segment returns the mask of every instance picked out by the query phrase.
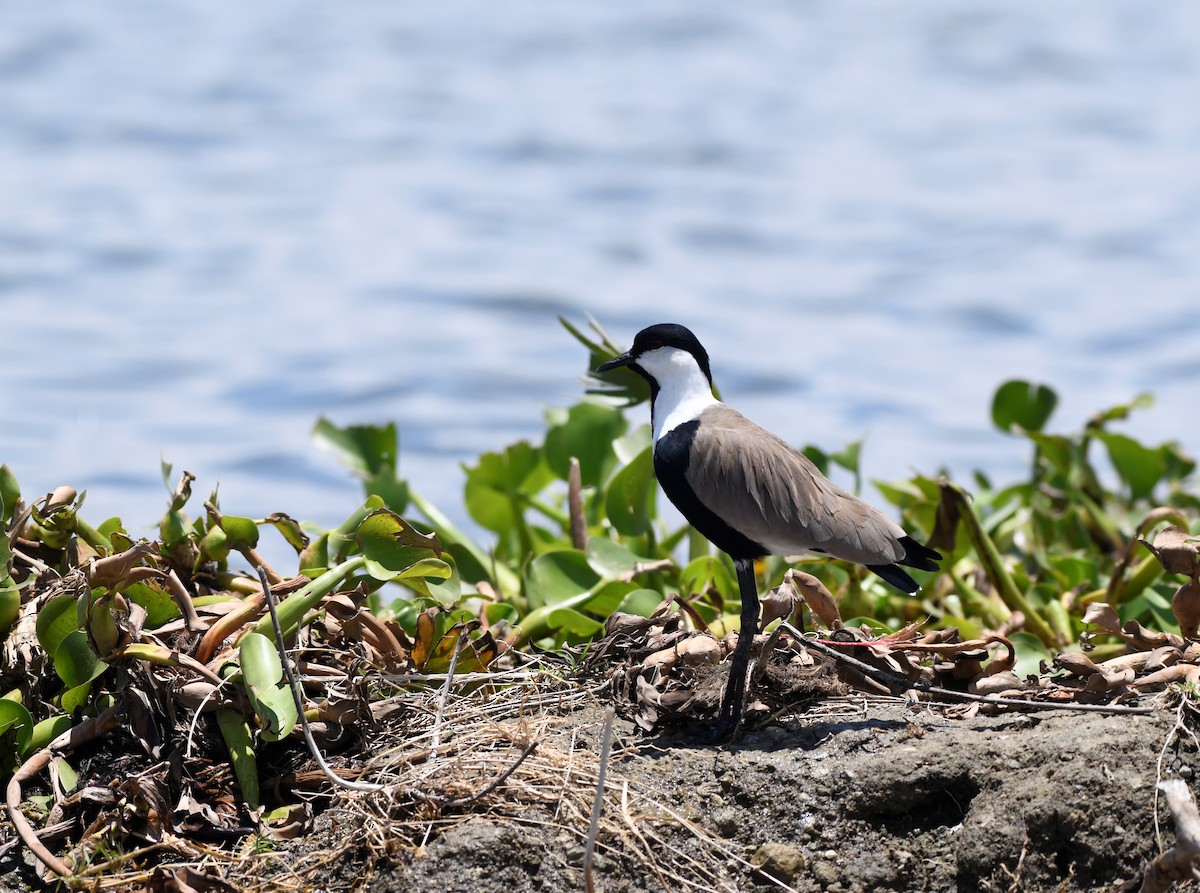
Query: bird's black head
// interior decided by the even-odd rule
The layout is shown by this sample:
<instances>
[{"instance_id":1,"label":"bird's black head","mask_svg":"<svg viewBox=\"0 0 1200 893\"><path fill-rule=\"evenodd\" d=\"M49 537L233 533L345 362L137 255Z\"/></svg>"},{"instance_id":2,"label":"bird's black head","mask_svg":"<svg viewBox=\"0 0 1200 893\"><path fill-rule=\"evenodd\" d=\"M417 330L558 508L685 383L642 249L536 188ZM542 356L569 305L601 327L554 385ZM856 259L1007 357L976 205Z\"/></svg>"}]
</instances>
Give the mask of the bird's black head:
<instances>
[{"instance_id":1,"label":"bird's black head","mask_svg":"<svg viewBox=\"0 0 1200 893\"><path fill-rule=\"evenodd\" d=\"M637 362L642 356L662 348L676 348L692 355L708 380L711 387L712 379L708 354L697 338L688 328L677 324L664 323L650 326L638 332L630 350L599 366L595 371L600 374L625 365L655 384L654 378Z\"/></svg>"}]
</instances>

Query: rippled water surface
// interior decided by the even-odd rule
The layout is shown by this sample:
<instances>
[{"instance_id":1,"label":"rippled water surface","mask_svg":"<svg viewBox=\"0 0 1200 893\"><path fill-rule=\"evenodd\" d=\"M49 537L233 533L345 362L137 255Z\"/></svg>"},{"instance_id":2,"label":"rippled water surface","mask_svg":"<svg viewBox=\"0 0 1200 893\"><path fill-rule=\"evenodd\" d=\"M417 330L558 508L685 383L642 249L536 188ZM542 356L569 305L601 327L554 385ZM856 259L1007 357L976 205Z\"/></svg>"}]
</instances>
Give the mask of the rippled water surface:
<instances>
[{"instance_id":1,"label":"rippled water surface","mask_svg":"<svg viewBox=\"0 0 1200 893\"><path fill-rule=\"evenodd\" d=\"M725 399L793 441L833 447L865 435L867 476L887 479L917 469L1016 471L1026 450L989 429L987 405L995 384L1012 375L1047 380L1063 394L1060 426L1149 388L1160 400L1128 430L1200 451L1194 420L1200 262L1200 5L1132 2L618 2L104 3L9 4L0 34L0 453L31 494L64 482L89 489L89 518L118 512L131 524L154 522L163 507L160 458L199 474L201 494L219 481L225 509L250 516L278 510L332 525L355 504L358 485L307 440L314 419L400 422L403 472L459 520L460 461L541 430L543 407L574 400L585 357L555 319L593 313L622 341L648 322L685 321L708 346Z\"/></svg>"}]
</instances>

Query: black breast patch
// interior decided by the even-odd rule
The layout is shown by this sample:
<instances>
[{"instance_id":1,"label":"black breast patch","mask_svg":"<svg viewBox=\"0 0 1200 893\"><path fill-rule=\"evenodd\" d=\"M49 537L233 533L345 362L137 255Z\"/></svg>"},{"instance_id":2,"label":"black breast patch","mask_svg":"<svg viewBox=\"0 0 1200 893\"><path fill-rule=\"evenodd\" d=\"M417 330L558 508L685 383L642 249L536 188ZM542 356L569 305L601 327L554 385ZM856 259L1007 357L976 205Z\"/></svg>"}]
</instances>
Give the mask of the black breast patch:
<instances>
[{"instance_id":1,"label":"black breast patch","mask_svg":"<svg viewBox=\"0 0 1200 893\"><path fill-rule=\"evenodd\" d=\"M700 424L699 420L692 420L676 427L655 443L653 457L656 476L662 489L691 525L717 547L735 559L751 559L765 556L769 551L733 528L700 501L688 482L686 475L696 434Z\"/></svg>"}]
</instances>

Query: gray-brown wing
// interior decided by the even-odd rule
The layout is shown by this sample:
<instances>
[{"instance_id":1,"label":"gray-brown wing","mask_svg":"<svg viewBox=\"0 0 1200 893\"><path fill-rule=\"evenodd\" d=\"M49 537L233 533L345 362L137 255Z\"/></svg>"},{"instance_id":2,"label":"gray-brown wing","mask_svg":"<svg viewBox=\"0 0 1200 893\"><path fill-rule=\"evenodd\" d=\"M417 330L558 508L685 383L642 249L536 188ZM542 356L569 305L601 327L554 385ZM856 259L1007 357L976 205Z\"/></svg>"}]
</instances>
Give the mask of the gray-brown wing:
<instances>
[{"instance_id":1,"label":"gray-brown wing","mask_svg":"<svg viewBox=\"0 0 1200 893\"><path fill-rule=\"evenodd\" d=\"M889 564L904 557L905 549L898 541L905 532L883 513L827 480L805 455L722 403L702 413L689 460L687 479L700 501L740 532L777 554L791 554L818 549L840 558L864 564Z\"/></svg>"}]
</instances>

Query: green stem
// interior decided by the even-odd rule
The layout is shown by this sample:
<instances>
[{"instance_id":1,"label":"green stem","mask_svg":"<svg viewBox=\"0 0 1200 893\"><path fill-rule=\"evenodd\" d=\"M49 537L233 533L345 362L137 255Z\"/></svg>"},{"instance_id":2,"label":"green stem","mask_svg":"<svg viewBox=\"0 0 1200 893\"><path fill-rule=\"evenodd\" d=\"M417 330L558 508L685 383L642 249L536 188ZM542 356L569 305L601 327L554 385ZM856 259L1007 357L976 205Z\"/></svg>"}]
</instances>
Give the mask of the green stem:
<instances>
[{"instance_id":1,"label":"green stem","mask_svg":"<svg viewBox=\"0 0 1200 893\"><path fill-rule=\"evenodd\" d=\"M570 520L568 515L532 497L526 497L529 506L553 522L557 524L565 530L570 530Z\"/></svg>"},{"instance_id":2,"label":"green stem","mask_svg":"<svg viewBox=\"0 0 1200 893\"><path fill-rule=\"evenodd\" d=\"M346 561L327 571L282 601L278 607L279 619L286 635L290 635L293 628L298 625L306 613L318 604L322 599L336 591L339 585L347 578L364 567L367 559L360 555ZM253 631L269 637L273 635L272 621L269 616L264 616L252 627Z\"/></svg>"},{"instance_id":3,"label":"green stem","mask_svg":"<svg viewBox=\"0 0 1200 893\"><path fill-rule=\"evenodd\" d=\"M1061 643L1057 634L1022 593L1009 573L997 548L980 523L963 490L953 483L947 482L941 486L950 489L952 498L958 502L960 520L967 525L967 532L989 579L1008 608L1013 611L1019 611L1025 616L1025 628L1050 648L1060 647Z\"/></svg>"}]
</instances>

